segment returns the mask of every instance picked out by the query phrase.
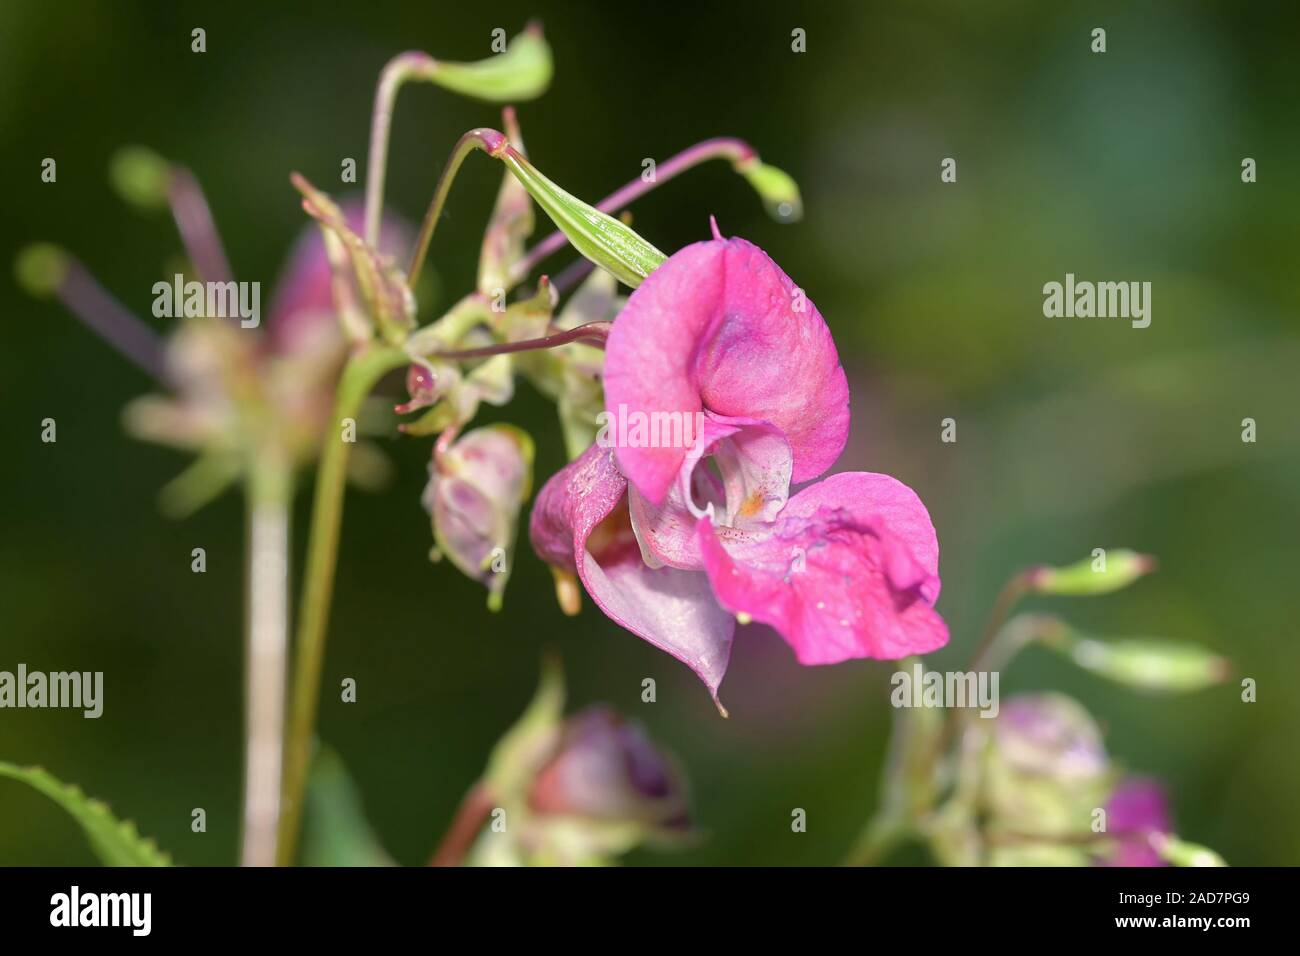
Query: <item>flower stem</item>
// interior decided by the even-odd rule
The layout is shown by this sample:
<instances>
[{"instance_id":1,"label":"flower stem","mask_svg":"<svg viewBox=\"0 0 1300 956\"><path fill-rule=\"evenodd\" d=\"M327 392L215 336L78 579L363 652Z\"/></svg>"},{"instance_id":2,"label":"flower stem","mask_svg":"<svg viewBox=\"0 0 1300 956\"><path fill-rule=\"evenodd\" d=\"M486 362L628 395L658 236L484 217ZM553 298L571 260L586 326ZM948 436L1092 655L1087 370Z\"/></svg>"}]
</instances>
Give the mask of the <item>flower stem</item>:
<instances>
[{"instance_id":1,"label":"flower stem","mask_svg":"<svg viewBox=\"0 0 1300 956\"><path fill-rule=\"evenodd\" d=\"M408 285L414 287L420 272L449 191L461 165L469 154L476 150L482 150L496 156L510 144L503 133L487 128L476 128L468 131L458 140L439 178L414 248L408 272Z\"/></svg>"},{"instance_id":2,"label":"flower stem","mask_svg":"<svg viewBox=\"0 0 1300 956\"><path fill-rule=\"evenodd\" d=\"M1014 831L985 832L984 839L989 845L998 846L1037 845L1092 846L1102 845L1127 838L1124 834L1116 835L1090 832L1076 833L1030 833ZM1144 835L1136 835L1136 839L1142 839Z\"/></svg>"},{"instance_id":3,"label":"flower stem","mask_svg":"<svg viewBox=\"0 0 1300 956\"><path fill-rule=\"evenodd\" d=\"M899 820L879 816L871 819L861 832L842 865L849 867L875 866L895 848L910 832L910 827Z\"/></svg>"},{"instance_id":4,"label":"flower stem","mask_svg":"<svg viewBox=\"0 0 1300 956\"><path fill-rule=\"evenodd\" d=\"M977 671L985 662L997 638L1013 609L1029 589L1030 572L1022 571L1007 581L1000 592L986 622L979 645L973 655L968 670Z\"/></svg>"},{"instance_id":5,"label":"flower stem","mask_svg":"<svg viewBox=\"0 0 1300 956\"><path fill-rule=\"evenodd\" d=\"M480 781L467 792L460 805L453 820L428 865L434 867L451 867L459 865L470 848L484 821L494 808L494 800L486 785Z\"/></svg>"},{"instance_id":6,"label":"flower stem","mask_svg":"<svg viewBox=\"0 0 1300 956\"><path fill-rule=\"evenodd\" d=\"M983 668L1001 669L1014 653L1032 638L1032 633L1008 627L1008 617L1030 588L1030 571L1021 571L1010 578L1003 586L986 621L982 635L968 667L969 672L977 672ZM956 708L949 711L932 745L923 759L920 772L928 776L933 774L944 755L957 738L965 714ZM1009 637L1002 636L1013 629L1013 635Z\"/></svg>"},{"instance_id":7,"label":"flower stem","mask_svg":"<svg viewBox=\"0 0 1300 956\"><path fill-rule=\"evenodd\" d=\"M326 439L317 475L296 640L291 718L287 732L287 745L282 790L282 811L277 859L280 865L291 865L295 856L301 812L319 696L319 687L337 555L350 443L342 437L343 419L355 418L365 397L384 374L410 361L401 348L371 345L353 354L345 367L336 393L333 426L341 431Z\"/></svg>"},{"instance_id":8,"label":"flower stem","mask_svg":"<svg viewBox=\"0 0 1300 956\"><path fill-rule=\"evenodd\" d=\"M106 291L79 261L69 257L65 276L56 289L55 294L67 309L110 344L124 357L161 383L168 383L163 341L159 335Z\"/></svg>"},{"instance_id":9,"label":"flower stem","mask_svg":"<svg viewBox=\"0 0 1300 956\"><path fill-rule=\"evenodd\" d=\"M196 270L205 281L226 282L232 278L231 269L209 205L201 187L196 178L189 170L181 167L174 167L167 188L167 196L176 225L187 253Z\"/></svg>"},{"instance_id":10,"label":"flower stem","mask_svg":"<svg viewBox=\"0 0 1300 956\"><path fill-rule=\"evenodd\" d=\"M291 471L286 454L274 443L267 443L251 463L246 489L248 513L247 545L246 696L246 751L243 830L240 859L243 866L274 866L280 810L280 779L282 766L288 624L288 584Z\"/></svg>"},{"instance_id":11,"label":"flower stem","mask_svg":"<svg viewBox=\"0 0 1300 956\"><path fill-rule=\"evenodd\" d=\"M395 57L387 63L381 73L374 101L366 176L364 235L366 242L373 246L378 247L382 203L385 181L387 156L393 111L399 88L410 80L429 73L436 68L436 61L425 52L409 51Z\"/></svg>"}]
</instances>

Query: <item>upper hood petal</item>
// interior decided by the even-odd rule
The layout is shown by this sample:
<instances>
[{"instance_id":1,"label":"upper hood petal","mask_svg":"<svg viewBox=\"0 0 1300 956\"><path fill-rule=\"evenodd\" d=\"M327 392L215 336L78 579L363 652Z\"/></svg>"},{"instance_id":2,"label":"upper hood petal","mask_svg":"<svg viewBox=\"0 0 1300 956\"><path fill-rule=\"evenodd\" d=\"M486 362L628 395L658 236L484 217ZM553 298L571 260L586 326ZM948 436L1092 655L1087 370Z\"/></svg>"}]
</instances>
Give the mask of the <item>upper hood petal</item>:
<instances>
[{"instance_id":1,"label":"upper hood petal","mask_svg":"<svg viewBox=\"0 0 1300 956\"><path fill-rule=\"evenodd\" d=\"M770 422L787 436L793 456L793 482L804 482L824 472L842 452L849 427L848 387L830 332L814 304L761 249L740 238L703 241L683 248L655 270L631 296L615 322L606 345L605 388L609 414L641 413L653 424L656 415L690 415L706 409L717 414ZM689 450L651 442L649 447L618 447L618 461L624 473L647 499L662 503Z\"/></svg>"}]
</instances>

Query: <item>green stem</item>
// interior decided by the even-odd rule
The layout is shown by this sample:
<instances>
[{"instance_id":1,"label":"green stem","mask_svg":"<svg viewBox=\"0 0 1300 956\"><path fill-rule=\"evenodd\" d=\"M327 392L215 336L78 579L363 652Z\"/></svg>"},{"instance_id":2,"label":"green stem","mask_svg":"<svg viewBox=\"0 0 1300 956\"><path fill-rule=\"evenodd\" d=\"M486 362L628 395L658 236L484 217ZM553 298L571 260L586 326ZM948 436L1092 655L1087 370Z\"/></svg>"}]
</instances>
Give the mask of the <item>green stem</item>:
<instances>
[{"instance_id":1,"label":"green stem","mask_svg":"<svg viewBox=\"0 0 1300 956\"><path fill-rule=\"evenodd\" d=\"M282 789L282 810L277 860L280 865L291 865L295 857L302 805L318 703L326 634L337 557L350 443L342 437L344 419L355 418L365 397L384 374L410 361L401 348L371 345L353 354L346 365L337 390L332 427L340 430L326 439L317 474L296 641L291 719L287 733L286 761Z\"/></svg>"},{"instance_id":2,"label":"green stem","mask_svg":"<svg viewBox=\"0 0 1300 956\"><path fill-rule=\"evenodd\" d=\"M1030 572L1020 572L1007 581L998 596L986 622L980 642L973 656L968 670L977 672L986 660L1011 612L1029 589Z\"/></svg>"},{"instance_id":3,"label":"green stem","mask_svg":"<svg viewBox=\"0 0 1300 956\"><path fill-rule=\"evenodd\" d=\"M457 143L439 179L414 250L407 278L409 287L415 285L449 190L460 167L471 152L480 150L501 161L582 256L609 272L630 288L635 288L666 259L665 255L622 222L588 205L562 189L529 163L526 157L511 145L503 133L487 128L476 128L465 133Z\"/></svg>"},{"instance_id":4,"label":"green stem","mask_svg":"<svg viewBox=\"0 0 1300 956\"><path fill-rule=\"evenodd\" d=\"M289 533L292 475L287 456L277 443L271 440L251 460L246 488L248 518L246 568L246 750L243 828L240 859L242 866L270 866L275 864L280 807L280 780L282 767L288 625Z\"/></svg>"},{"instance_id":5,"label":"green stem","mask_svg":"<svg viewBox=\"0 0 1300 956\"><path fill-rule=\"evenodd\" d=\"M452 184L464 160L475 150L482 150L497 157L508 145L506 137L498 131L485 128L474 128L463 134L457 142L439 178L414 248L407 278L409 286L414 287L421 271L427 252Z\"/></svg>"},{"instance_id":6,"label":"green stem","mask_svg":"<svg viewBox=\"0 0 1300 956\"><path fill-rule=\"evenodd\" d=\"M921 792L926 806L902 805L887 792L881 810L866 823L843 864L849 866L872 865L882 858L914 830L913 823L933 799L933 788L926 789L926 782L934 779L938 763L956 738L962 719L954 709L947 716L932 742L913 754L906 739L897 735L911 725L896 723L891 744L891 764L886 773L904 778L896 782L904 794ZM985 668L1000 669L1018 649L1038 635L1041 626L1037 619L1026 621L1023 626L1010 626L1020 621L1008 623L1008 617L1029 589L1028 572L1022 572L1012 577L1002 589L991 611L968 670L975 671Z\"/></svg>"},{"instance_id":7,"label":"green stem","mask_svg":"<svg viewBox=\"0 0 1300 956\"><path fill-rule=\"evenodd\" d=\"M849 867L876 866L900 843L910 834L912 828L902 821L891 817L876 816L872 818L862 830L842 865Z\"/></svg>"},{"instance_id":8,"label":"green stem","mask_svg":"<svg viewBox=\"0 0 1300 956\"><path fill-rule=\"evenodd\" d=\"M371 246L378 247L387 157L393 110L399 89L410 80L429 76L436 68L436 61L426 53L411 51L395 56L383 69L375 96L366 176L364 238Z\"/></svg>"},{"instance_id":9,"label":"green stem","mask_svg":"<svg viewBox=\"0 0 1300 956\"><path fill-rule=\"evenodd\" d=\"M1008 657L1002 646L1005 640L1002 636L1010 614L1030 589L1030 572L1022 571L1010 578L1002 588L988 617L979 643L968 667L968 671L977 672L990 666L991 658L996 657L996 669L1000 669ZM961 712L954 708L948 715L931 757L931 763L936 762L952 743L962 719Z\"/></svg>"}]
</instances>

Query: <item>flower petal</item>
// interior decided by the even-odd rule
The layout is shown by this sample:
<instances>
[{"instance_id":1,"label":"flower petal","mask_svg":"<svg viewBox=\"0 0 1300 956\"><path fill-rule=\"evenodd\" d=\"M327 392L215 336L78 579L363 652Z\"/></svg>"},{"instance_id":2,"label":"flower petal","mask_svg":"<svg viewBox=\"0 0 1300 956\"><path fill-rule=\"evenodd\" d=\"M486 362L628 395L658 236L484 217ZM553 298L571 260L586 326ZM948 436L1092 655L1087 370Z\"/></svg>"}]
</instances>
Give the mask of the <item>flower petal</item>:
<instances>
[{"instance_id":1,"label":"flower petal","mask_svg":"<svg viewBox=\"0 0 1300 956\"><path fill-rule=\"evenodd\" d=\"M764 526L773 521L786 505L791 481L793 461L790 443L780 429L766 422L743 418L732 418L706 413L705 440L711 439L704 454L711 454L719 472L725 494L725 525L742 530Z\"/></svg>"},{"instance_id":2,"label":"flower petal","mask_svg":"<svg viewBox=\"0 0 1300 956\"><path fill-rule=\"evenodd\" d=\"M627 481L618 470L612 450L593 445L583 455L552 477L539 494L530 521L530 534L535 551L546 561L566 570L576 570L592 600L616 623L690 666L710 690L714 700L728 663L735 619L716 604L704 574L665 567L652 569L643 562L627 513Z\"/></svg>"},{"instance_id":3,"label":"flower petal","mask_svg":"<svg viewBox=\"0 0 1300 956\"><path fill-rule=\"evenodd\" d=\"M661 506L649 501L633 486L629 486L629 512L645 562L652 567L667 566L703 571L703 561L695 531L696 520L707 512L724 526L742 529L761 527L771 522L785 505L789 487L792 461L788 442L776 426L748 419L723 417L705 411L699 436L683 462L683 467ZM699 465L710 454L717 470Z\"/></svg>"},{"instance_id":4,"label":"flower petal","mask_svg":"<svg viewBox=\"0 0 1300 956\"><path fill-rule=\"evenodd\" d=\"M925 507L910 489L884 474L848 473L834 475L794 495L770 529L742 530L714 526L708 518L700 519L697 532L709 579L719 602L734 612L772 625L788 641L803 664L835 663L854 658L892 659L932 651L948 642L947 626L932 606L939 593L937 541Z\"/></svg>"},{"instance_id":5,"label":"flower petal","mask_svg":"<svg viewBox=\"0 0 1300 956\"><path fill-rule=\"evenodd\" d=\"M844 446L849 424L847 383L828 328L814 305L764 252L745 240L734 238L701 242L683 248L652 273L632 295L613 327L606 346L606 409L624 409L649 415L677 412L690 415L705 409L717 414L770 422L787 435L793 455L793 481L814 479L833 463ZM624 472L648 500L662 503L687 454L682 447L618 448L618 461Z\"/></svg>"}]
</instances>

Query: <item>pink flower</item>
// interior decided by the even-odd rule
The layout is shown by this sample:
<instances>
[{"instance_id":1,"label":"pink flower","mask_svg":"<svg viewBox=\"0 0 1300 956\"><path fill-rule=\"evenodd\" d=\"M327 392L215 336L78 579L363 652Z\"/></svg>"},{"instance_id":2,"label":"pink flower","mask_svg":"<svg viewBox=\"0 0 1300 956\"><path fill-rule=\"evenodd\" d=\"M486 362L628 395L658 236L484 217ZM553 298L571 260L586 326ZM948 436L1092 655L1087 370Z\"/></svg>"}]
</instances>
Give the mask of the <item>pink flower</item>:
<instances>
[{"instance_id":1,"label":"pink flower","mask_svg":"<svg viewBox=\"0 0 1300 956\"><path fill-rule=\"evenodd\" d=\"M837 474L790 495L791 483L813 479L833 463L843 447L848 427L847 386L829 332L815 307L761 250L740 239L718 239L689 246L670 258L639 287L615 322L606 347L606 408L610 417L699 421L690 447L656 440L609 449L598 444L548 482L538 497L530 529L535 548L547 561L578 573L588 592L610 618L691 666L715 696L729 657L735 619L767 622L785 638L803 664L834 663L861 657L892 659L933 650L947 642L947 627L932 607L940 589L937 540L926 509L910 489L884 474Z\"/></svg>"},{"instance_id":2,"label":"pink flower","mask_svg":"<svg viewBox=\"0 0 1300 956\"><path fill-rule=\"evenodd\" d=\"M1167 865L1151 845L1151 835L1170 833L1172 826L1166 796L1160 784L1153 780L1141 778L1128 778L1119 785L1106 804L1107 831L1120 839L1106 861L1108 865L1127 867L1154 867Z\"/></svg>"}]
</instances>

